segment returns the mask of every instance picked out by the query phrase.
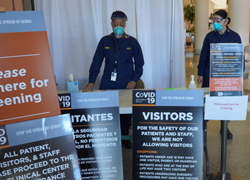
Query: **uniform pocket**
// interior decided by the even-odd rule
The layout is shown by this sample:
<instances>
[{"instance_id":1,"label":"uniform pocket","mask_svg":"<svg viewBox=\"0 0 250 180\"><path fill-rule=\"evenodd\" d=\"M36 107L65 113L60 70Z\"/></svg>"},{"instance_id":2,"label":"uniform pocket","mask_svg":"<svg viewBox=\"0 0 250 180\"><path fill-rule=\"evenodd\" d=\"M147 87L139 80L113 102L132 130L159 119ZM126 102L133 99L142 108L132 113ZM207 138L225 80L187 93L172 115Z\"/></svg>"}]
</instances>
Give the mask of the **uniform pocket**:
<instances>
[{"instance_id":1,"label":"uniform pocket","mask_svg":"<svg viewBox=\"0 0 250 180\"><path fill-rule=\"evenodd\" d=\"M132 58L132 49L127 49L124 51L124 55L126 59L128 58Z\"/></svg>"},{"instance_id":2,"label":"uniform pocket","mask_svg":"<svg viewBox=\"0 0 250 180\"><path fill-rule=\"evenodd\" d=\"M114 53L110 48L108 49L104 49L104 55L106 59L111 59Z\"/></svg>"}]
</instances>

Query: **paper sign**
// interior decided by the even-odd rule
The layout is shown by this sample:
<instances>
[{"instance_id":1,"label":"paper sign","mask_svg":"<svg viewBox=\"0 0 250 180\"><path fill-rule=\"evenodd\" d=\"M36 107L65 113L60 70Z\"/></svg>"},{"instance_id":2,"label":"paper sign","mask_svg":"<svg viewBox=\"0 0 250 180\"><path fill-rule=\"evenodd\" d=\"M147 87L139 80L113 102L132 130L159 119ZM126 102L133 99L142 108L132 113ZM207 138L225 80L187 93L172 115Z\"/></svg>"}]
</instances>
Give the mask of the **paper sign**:
<instances>
[{"instance_id":1,"label":"paper sign","mask_svg":"<svg viewBox=\"0 0 250 180\"><path fill-rule=\"evenodd\" d=\"M208 120L246 120L247 113L248 97L248 96L227 97L211 97L208 95L206 95L205 112L205 119Z\"/></svg>"}]
</instances>

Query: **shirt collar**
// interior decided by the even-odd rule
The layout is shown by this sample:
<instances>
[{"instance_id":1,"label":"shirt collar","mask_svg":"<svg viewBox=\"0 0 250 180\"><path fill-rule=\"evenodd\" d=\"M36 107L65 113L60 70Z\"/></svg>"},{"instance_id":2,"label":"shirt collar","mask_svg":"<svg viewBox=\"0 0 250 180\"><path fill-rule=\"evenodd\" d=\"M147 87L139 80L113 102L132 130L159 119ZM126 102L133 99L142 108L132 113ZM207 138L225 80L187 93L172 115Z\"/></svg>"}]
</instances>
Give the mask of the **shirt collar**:
<instances>
[{"instance_id":1,"label":"shirt collar","mask_svg":"<svg viewBox=\"0 0 250 180\"><path fill-rule=\"evenodd\" d=\"M228 26L226 26L227 28L226 33L229 33L227 34L231 33L231 28L230 30Z\"/></svg>"},{"instance_id":2,"label":"shirt collar","mask_svg":"<svg viewBox=\"0 0 250 180\"><path fill-rule=\"evenodd\" d=\"M228 35L231 31L231 29L227 26L226 25L226 30L224 34L227 33ZM220 33L216 30L214 30L214 31L220 35L222 34L219 34Z\"/></svg>"},{"instance_id":3,"label":"shirt collar","mask_svg":"<svg viewBox=\"0 0 250 180\"><path fill-rule=\"evenodd\" d=\"M123 38L128 39L130 36L124 32L125 33L123 33L121 38ZM113 31L109 36L115 38L115 35Z\"/></svg>"}]
</instances>

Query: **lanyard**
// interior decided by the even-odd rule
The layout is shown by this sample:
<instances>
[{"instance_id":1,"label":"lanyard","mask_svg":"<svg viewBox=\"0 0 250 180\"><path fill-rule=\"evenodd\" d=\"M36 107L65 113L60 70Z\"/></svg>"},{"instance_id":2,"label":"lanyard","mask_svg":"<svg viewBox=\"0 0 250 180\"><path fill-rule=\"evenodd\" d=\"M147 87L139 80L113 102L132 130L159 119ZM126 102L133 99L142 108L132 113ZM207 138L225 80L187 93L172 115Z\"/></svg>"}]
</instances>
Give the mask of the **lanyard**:
<instances>
[{"instance_id":1,"label":"lanyard","mask_svg":"<svg viewBox=\"0 0 250 180\"><path fill-rule=\"evenodd\" d=\"M114 69L115 67L114 72L116 73L117 62L119 53L120 52L121 42L120 43L118 48L118 52L116 52L115 42L113 38L113 47L115 56L115 60Z\"/></svg>"}]
</instances>

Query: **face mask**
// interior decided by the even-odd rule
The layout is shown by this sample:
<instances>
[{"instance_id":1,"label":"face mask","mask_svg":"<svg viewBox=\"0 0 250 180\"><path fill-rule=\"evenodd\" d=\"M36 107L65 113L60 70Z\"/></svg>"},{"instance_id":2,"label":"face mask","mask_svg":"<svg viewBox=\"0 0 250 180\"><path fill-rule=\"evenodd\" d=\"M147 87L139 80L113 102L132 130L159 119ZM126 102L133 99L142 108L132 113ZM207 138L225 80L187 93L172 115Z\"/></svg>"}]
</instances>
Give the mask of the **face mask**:
<instances>
[{"instance_id":1,"label":"face mask","mask_svg":"<svg viewBox=\"0 0 250 180\"><path fill-rule=\"evenodd\" d=\"M124 28L120 26L116 26L118 27L114 28L114 32L117 37L120 37L123 33L124 32Z\"/></svg>"},{"instance_id":2,"label":"face mask","mask_svg":"<svg viewBox=\"0 0 250 180\"><path fill-rule=\"evenodd\" d=\"M222 25L220 23L214 22L214 29L218 31L220 31L222 29Z\"/></svg>"}]
</instances>

